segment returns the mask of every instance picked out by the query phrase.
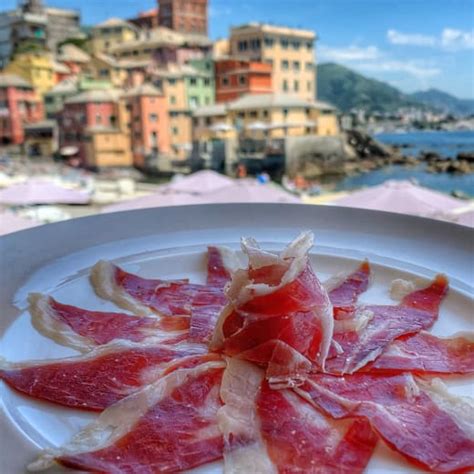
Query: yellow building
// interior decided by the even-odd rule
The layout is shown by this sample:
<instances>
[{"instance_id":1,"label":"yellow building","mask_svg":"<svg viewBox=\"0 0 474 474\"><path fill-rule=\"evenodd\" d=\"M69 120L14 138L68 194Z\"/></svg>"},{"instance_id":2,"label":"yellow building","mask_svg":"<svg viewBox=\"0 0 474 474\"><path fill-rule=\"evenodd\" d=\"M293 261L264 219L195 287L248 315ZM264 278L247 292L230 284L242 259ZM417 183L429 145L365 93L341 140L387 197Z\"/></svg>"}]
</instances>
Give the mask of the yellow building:
<instances>
[{"instance_id":1,"label":"yellow building","mask_svg":"<svg viewBox=\"0 0 474 474\"><path fill-rule=\"evenodd\" d=\"M231 29L230 44L230 54L272 64L273 68L273 75L272 80L274 93L291 93L307 100L313 100L316 95L315 39L317 35L312 31L256 23L252 23Z\"/></svg>"},{"instance_id":2,"label":"yellow building","mask_svg":"<svg viewBox=\"0 0 474 474\"><path fill-rule=\"evenodd\" d=\"M91 33L90 49L92 53L109 53L112 48L124 43L132 42L139 37L140 31L136 26L126 21L119 18L111 18L93 27Z\"/></svg>"},{"instance_id":3,"label":"yellow building","mask_svg":"<svg viewBox=\"0 0 474 474\"><path fill-rule=\"evenodd\" d=\"M303 136L308 135L329 136L339 134L339 127L335 107L322 102L305 100L295 95L281 94L249 94L229 103L200 108L196 110L193 116L193 141L203 141L215 138L247 138L262 139L283 138L287 136Z\"/></svg>"},{"instance_id":4,"label":"yellow building","mask_svg":"<svg viewBox=\"0 0 474 474\"><path fill-rule=\"evenodd\" d=\"M38 94L42 95L49 90L55 85L56 81L55 64L51 54L44 52L17 54L12 61L7 66L4 71L6 73L18 75L31 84Z\"/></svg>"}]
</instances>

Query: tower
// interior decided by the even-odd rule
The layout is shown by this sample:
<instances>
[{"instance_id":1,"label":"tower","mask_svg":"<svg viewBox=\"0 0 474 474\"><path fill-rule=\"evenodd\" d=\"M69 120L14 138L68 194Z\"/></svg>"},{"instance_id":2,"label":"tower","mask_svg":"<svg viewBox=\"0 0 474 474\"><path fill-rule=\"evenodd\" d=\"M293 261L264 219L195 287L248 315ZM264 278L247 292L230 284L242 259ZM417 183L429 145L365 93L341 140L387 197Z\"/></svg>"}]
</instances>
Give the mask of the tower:
<instances>
[{"instance_id":1,"label":"tower","mask_svg":"<svg viewBox=\"0 0 474 474\"><path fill-rule=\"evenodd\" d=\"M184 33L188 33L201 34L207 36L208 32L208 0L159 0L159 25Z\"/></svg>"}]
</instances>

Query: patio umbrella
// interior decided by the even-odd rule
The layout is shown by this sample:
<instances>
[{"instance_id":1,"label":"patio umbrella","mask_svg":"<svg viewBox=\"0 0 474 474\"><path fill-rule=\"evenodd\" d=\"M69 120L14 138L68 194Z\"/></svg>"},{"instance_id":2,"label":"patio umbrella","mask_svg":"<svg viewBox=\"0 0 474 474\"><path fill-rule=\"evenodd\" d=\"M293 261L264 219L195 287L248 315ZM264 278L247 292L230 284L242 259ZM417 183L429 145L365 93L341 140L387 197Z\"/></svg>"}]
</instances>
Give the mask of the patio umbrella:
<instances>
[{"instance_id":1,"label":"patio umbrella","mask_svg":"<svg viewBox=\"0 0 474 474\"><path fill-rule=\"evenodd\" d=\"M471 210L457 215L456 218L456 223L474 228L474 210Z\"/></svg>"},{"instance_id":2,"label":"patio umbrella","mask_svg":"<svg viewBox=\"0 0 474 474\"><path fill-rule=\"evenodd\" d=\"M389 180L380 185L353 192L342 198L334 200L329 204L339 206L370 209L429 217L433 217L440 213L449 212L463 205L463 201L436 191L420 186L409 181L399 181Z\"/></svg>"},{"instance_id":3,"label":"patio umbrella","mask_svg":"<svg viewBox=\"0 0 474 474\"><path fill-rule=\"evenodd\" d=\"M166 194L162 192L157 192L153 194L135 199L124 201L104 207L101 212L105 213L139 209L152 208L156 207L171 206L186 205L199 204L203 202L200 196L189 194L170 193Z\"/></svg>"},{"instance_id":4,"label":"patio umbrella","mask_svg":"<svg viewBox=\"0 0 474 474\"><path fill-rule=\"evenodd\" d=\"M58 185L54 181L45 179L28 179L27 181L14 184L4 189L0 190L0 203L12 205L58 204L84 204L88 203L90 199L88 194L82 191L68 189Z\"/></svg>"},{"instance_id":5,"label":"patio umbrella","mask_svg":"<svg viewBox=\"0 0 474 474\"><path fill-rule=\"evenodd\" d=\"M203 200L209 203L254 203L258 202L277 203L302 203L299 198L287 192L278 186L272 183L263 184L253 179L237 180L231 185L201 196Z\"/></svg>"},{"instance_id":6,"label":"patio umbrella","mask_svg":"<svg viewBox=\"0 0 474 474\"><path fill-rule=\"evenodd\" d=\"M0 214L0 235L3 235L39 225L39 223L33 220L23 218L14 214L14 213L7 211L2 211Z\"/></svg>"},{"instance_id":7,"label":"patio umbrella","mask_svg":"<svg viewBox=\"0 0 474 474\"><path fill-rule=\"evenodd\" d=\"M202 170L184 177L175 178L168 184L162 187L162 190L166 192L176 192L194 194L202 194L214 191L216 190L233 184L234 180L228 177L211 170Z\"/></svg>"}]
</instances>

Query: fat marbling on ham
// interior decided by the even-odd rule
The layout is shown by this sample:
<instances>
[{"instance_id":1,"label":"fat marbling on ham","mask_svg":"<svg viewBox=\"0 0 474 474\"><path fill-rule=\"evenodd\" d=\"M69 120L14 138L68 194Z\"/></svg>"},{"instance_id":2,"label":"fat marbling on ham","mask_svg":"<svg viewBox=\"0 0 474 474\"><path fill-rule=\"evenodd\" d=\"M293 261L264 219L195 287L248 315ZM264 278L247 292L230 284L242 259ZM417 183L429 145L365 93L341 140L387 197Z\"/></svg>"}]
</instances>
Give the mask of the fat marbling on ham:
<instances>
[{"instance_id":1,"label":"fat marbling on ham","mask_svg":"<svg viewBox=\"0 0 474 474\"><path fill-rule=\"evenodd\" d=\"M63 448L55 450L47 450L28 468L33 471L46 469L56 463L82 471L116 473L171 473L186 470L221 458L223 453L223 439L217 425L217 411L220 407L219 388L225 364L221 361L207 361L192 368L184 368L176 370L108 408L92 423L79 433Z\"/></svg>"},{"instance_id":2,"label":"fat marbling on ham","mask_svg":"<svg viewBox=\"0 0 474 474\"><path fill-rule=\"evenodd\" d=\"M322 369L329 351L333 332L333 309L327 293L319 281L311 266L308 253L313 244L312 233L303 233L278 255L263 251L253 239L242 239L242 249L249 259L248 268L234 271L232 281L226 292L229 301L219 317L210 347L227 355L254 362L267 368L266 376L274 388L294 385L302 382L313 364Z\"/></svg>"}]
</instances>

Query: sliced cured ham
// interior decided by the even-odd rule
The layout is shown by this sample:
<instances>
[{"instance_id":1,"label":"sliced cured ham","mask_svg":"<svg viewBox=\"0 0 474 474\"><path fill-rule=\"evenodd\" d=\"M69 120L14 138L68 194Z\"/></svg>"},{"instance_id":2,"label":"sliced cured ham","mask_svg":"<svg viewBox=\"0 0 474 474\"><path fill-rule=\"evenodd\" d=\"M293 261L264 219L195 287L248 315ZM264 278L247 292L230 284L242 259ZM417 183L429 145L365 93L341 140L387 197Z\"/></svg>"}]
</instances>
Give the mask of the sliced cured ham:
<instances>
[{"instance_id":1,"label":"sliced cured ham","mask_svg":"<svg viewBox=\"0 0 474 474\"><path fill-rule=\"evenodd\" d=\"M272 380L272 374L267 372L267 377L280 388L300 383L305 377L305 371L313 365L323 368L330 347L333 331L333 321L332 306L328 296L311 267L308 256L308 252L313 242L311 233L303 233L278 256L261 250L256 242L250 239L244 239L242 243L243 250L249 257L248 269L236 271L227 292L229 303L222 312L215 329L210 347L227 355L254 362L266 367L272 365L279 374L276 380ZM282 359L286 367L298 367L297 372L281 373Z\"/></svg>"},{"instance_id":2,"label":"sliced cured ham","mask_svg":"<svg viewBox=\"0 0 474 474\"><path fill-rule=\"evenodd\" d=\"M103 346L93 350L86 355L53 361L48 361L21 363L1 363L0 368L0 380L4 380L12 388L30 397L69 407L92 411L100 411L159 378L173 361L186 357L192 358L207 351L203 345L185 345L173 347L155 344L147 345L121 341Z\"/></svg>"},{"instance_id":3,"label":"sliced cured ham","mask_svg":"<svg viewBox=\"0 0 474 474\"><path fill-rule=\"evenodd\" d=\"M438 275L428 287L409 293L397 306L368 305L358 308L351 319L347 321L341 321L344 325L342 331L340 326L336 326L334 340L340 348L340 353L328 361L326 368L328 372L338 374L353 373L360 369L377 358L388 346L392 341L403 335L416 333L430 328L437 319L439 307L448 290L448 280L442 275Z\"/></svg>"},{"instance_id":4,"label":"sliced cured ham","mask_svg":"<svg viewBox=\"0 0 474 474\"><path fill-rule=\"evenodd\" d=\"M363 371L387 373L409 372L423 374L465 374L474 373L474 333L466 333L448 338L440 338L423 331L415 335L403 337L392 342L385 351L372 363L365 367Z\"/></svg>"},{"instance_id":5,"label":"sliced cured ham","mask_svg":"<svg viewBox=\"0 0 474 474\"><path fill-rule=\"evenodd\" d=\"M240 262L235 252L225 247L208 246L207 263L207 284L210 286L215 286L223 288L231 279L232 273L241 266Z\"/></svg>"},{"instance_id":6,"label":"sliced cured ham","mask_svg":"<svg viewBox=\"0 0 474 474\"><path fill-rule=\"evenodd\" d=\"M177 370L105 410L98 419L75 436L70 443L60 450L52 450L44 452L37 461L28 466L30 470L44 470L56 463L82 471L116 473L163 473L180 472L221 458L223 451L223 439L217 425L217 412L220 407L219 388L225 364L221 360L201 364L191 369Z\"/></svg>"},{"instance_id":7,"label":"sliced cured ham","mask_svg":"<svg viewBox=\"0 0 474 474\"><path fill-rule=\"evenodd\" d=\"M350 376L340 377L322 374L316 374L295 390L323 412L335 418L364 417L369 421L388 446L418 465L436 472L447 472L465 470L474 467L474 405L472 400L452 396L437 382L430 384L416 380L409 374L390 376L380 376L369 374L355 374Z\"/></svg>"},{"instance_id":8,"label":"sliced cured ham","mask_svg":"<svg viewBox=\"0 0 474 474\"><path fill-rule=\"evenodd\" d=\"M189 316L181 317L177 316L172 318L146 317L135 316L123 313L91 311L73 306L60 303L50 297L32 293L29 297L29 307L33 325L40 333L52 339L58 343L85 352L101 345L120 339L138 342L151 339L155 342L171 344L184 341L187 337L189 325Z\"/></svg>"},{"instance_id":9,"label":"sliced cured ham","mask_svg":"<svg viewBox=\"0 0 474 474\"><path fill-rule=\"evenodd\" d=\"M334 282L330 282L325 284L330 299L334 309L334 316L336 320L341 319L353 313L359 296L368 289L370 281L370 264L366 259L354 272Z\"/></svg>"},{"instance_id":10,"label":"sliced cured ham","mask_svg":"<svg viewBox=\"0 0 474 474\"><path fill-rule=\"evenodd\" d=\"M349 424L342 424L327 417L316 410L293 392L289 390L276 391L269 388L268 384L264 382L257 400L258 413L261 425L261 432L271 460L277 467L279 473L298 473L353 474L362 473L366 467L374 451L378 438L368 421L363 419L357 420Z\"/></svg>"},{"instance_id":11,"label":"sliced cured ham","mask_svg":"<svg viewBox=\"0 0 474 474\"><path fill-rule=\"evenodd\" d=\"M263 370L248 362L228 357L220 390L220 395L224 406L218 410L218 421L219 427L224 437L224 470L227 474L248 473L255 472L260 474L277 473L277 466L271 461L261 434L260 420L257 411L257 400L265 374Z\"/></svg>"}]
</instances>

